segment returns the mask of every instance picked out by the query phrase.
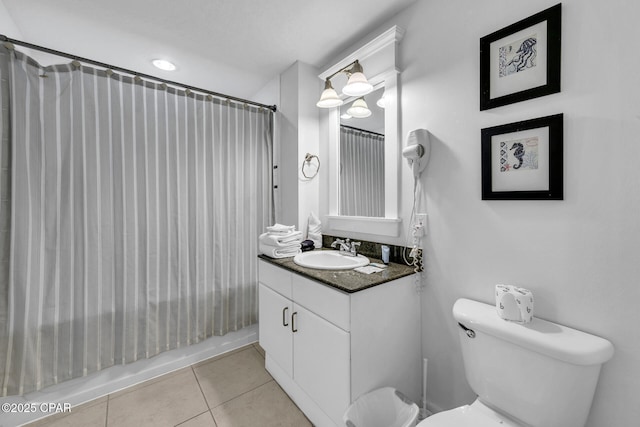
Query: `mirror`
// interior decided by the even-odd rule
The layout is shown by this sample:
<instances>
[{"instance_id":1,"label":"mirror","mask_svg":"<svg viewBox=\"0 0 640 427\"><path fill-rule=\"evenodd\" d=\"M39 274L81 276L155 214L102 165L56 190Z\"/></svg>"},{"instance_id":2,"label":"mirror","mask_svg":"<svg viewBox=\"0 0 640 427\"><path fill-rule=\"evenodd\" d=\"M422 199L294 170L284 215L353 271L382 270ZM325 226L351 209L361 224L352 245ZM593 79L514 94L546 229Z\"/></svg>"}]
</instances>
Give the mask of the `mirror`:
<instances>
[{"instance_id":1,"label":"mirror","mask_svg":"<svg viewBox=\"0 0 640 427\"><path fill-rule=\"evenodd\" d=\"M384 114L384 86L380 87L362 98L371 114L366 117L348 114L357 99L345 102L340 109L340 118L339 157L340 161L339 176L339 190L340 198L338 208L338 214L344 216L381 217L385 216L384 164L385 160L384 149L385 137Z\"/></svg>"},{"instance_id":2,"label":"mirror","mask_svg":"<svg viewBox=\"0 0 640 427\"><path fill-rule=\"evenodd\" d=\"M341 110L337 108L320 111L320 152L323 158L327 158L328 170L321 178L320 189L320 213L325 233L351 237L370 238L374 236L399 237L401 233L401 220L399 216L399 173L400 169L399 146L399 99L398 78L400 71L397 67L397 46L404 33L401 28L394 26L371 40L327 68L318 76L320 80L318 84L320 92L326 80L356 60L359 61L369 82L374 86L374 92L384 91L385 108L378 121L382 126L377 133L384 134L384 162L378 174L384 189L381 200L383 207L382 212L370 213L354 213L346 207L344 199L341 202L341 184L349 182L341 177L341 169L345 170L340 153L341 145ZM331 79L334 88L339 94L347 80L345 76L339 76ZM377 109L376 99L369 100L367 97L366 102L372 113ZM363 125L352 119L347 125L362 129ZM341 97L348 105L356 99Z\"/></svg>"}]
</instances>

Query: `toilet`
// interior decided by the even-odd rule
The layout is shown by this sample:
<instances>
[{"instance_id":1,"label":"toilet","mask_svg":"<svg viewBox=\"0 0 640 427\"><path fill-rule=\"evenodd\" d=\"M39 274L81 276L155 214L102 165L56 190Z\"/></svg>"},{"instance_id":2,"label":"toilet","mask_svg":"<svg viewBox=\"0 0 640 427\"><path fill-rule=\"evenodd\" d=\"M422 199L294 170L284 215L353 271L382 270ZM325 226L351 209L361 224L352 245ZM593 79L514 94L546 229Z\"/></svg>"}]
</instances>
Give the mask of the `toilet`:
<instances>
[{"instance_id":1,"label":"toilet","mask_svg":"<svg viewBox=\"0 0 640 427\"><path fill-rule=\"evenodd\" d=\"M472 404L435 414L419 423L417 427L585 427L602 364L613 356L614 349L610 342L602 338L537 318L525 325L503 320L497 314L494 306L466 299L460 299L454 304L453 315L458 324L458 330L467 381L478 397Z\"/></svg>"}]
</instances>

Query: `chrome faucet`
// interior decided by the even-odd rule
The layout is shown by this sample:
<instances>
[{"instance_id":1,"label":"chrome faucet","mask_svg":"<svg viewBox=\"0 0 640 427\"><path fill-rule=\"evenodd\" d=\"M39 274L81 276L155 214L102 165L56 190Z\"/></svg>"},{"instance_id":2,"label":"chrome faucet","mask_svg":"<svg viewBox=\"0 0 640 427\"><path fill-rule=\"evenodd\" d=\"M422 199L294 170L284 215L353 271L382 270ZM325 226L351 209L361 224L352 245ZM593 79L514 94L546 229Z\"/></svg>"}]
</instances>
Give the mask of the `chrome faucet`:
<instances>
[{"instance_id":1,"label":"chrome faucet","mask_svg":"<svg viewBox=\"0 0 640 427\"><path fill-rule=\"evenodd\" d=\"M348 238L344 240L337 238L331 245L331 247L336 248L339 246L339 250L341 254L348 256L357 256L357 250L361 243L362 242L353 242Z\"/></svg>"}]
</instances>

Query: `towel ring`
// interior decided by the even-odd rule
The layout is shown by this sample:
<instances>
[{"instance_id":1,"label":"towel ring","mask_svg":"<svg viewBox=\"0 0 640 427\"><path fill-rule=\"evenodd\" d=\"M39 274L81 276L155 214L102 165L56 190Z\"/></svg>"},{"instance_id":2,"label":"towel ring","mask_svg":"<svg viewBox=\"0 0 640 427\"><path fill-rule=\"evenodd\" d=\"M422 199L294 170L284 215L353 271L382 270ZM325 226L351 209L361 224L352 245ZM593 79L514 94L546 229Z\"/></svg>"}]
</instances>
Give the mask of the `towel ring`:
<instances>
[{"instance_id":1,"label":"towel ring","mask_svg":"<svg viewBox=\"0 0 640 427\"><path fill-rule=\"evenodd\" d=\"M301 170L304 177L308 179L312 179L318 174L320 167L320 161L318 156L313 154L307 153L301 167ZM307 175L305 171L305 166L309 166L314 157L317 160L318 164L314 174L312 175Z\"/></svg>"}]
</instances>

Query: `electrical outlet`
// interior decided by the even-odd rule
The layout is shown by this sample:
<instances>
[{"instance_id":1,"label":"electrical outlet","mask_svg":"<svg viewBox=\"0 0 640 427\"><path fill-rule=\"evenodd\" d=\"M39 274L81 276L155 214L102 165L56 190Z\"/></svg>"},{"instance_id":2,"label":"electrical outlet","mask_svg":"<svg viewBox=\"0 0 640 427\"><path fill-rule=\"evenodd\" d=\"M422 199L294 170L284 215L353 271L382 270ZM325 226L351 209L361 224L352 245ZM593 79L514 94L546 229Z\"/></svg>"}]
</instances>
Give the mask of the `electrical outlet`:
<instances>
[{"instance_id":1,"label":"electrical outlet","mask_svg":"<svg viewBox=\"0 0 640 427\"><path fill-rule=\"evenodd\" d=\"M415 217L413 227L413 235L416 237L421 237L425 235L426 234L427 214L425 213L419 213L421 214L416 214Z\"/></svg>"}]
</instances>

